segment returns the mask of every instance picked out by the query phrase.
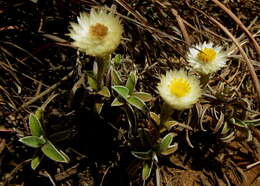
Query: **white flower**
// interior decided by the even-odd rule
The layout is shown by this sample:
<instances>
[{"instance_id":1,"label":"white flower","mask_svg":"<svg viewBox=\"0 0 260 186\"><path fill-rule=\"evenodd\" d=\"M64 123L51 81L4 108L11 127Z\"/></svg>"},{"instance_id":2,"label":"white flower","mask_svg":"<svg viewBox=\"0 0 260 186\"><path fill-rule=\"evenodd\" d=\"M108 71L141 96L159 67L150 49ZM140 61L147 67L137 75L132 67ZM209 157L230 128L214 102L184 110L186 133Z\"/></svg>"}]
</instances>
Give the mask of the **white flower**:
<instances>
[{"instance_id":1,"label":"white flower","mask_svg":"<svg viewBox=\"0 0 260 186\"><path fill-rule=\"evenodd\" d=\"M71 27L69 36L74 40L73 45L77 47L82 51L91 56L95 56L102 57L110 54L117 48L120 43L122 36L123 31L123 27L119 18L119 17L114 15L113 13L109 12L103 8L97 9L91 9L90 14L85 13L80 13L80 15L77 19L79 23L71 23Z\"/></svg>"},{"instance_id":2,"label":"white flower","mask_svg":"<svg viewBox=\"0 0 260 186\"><path fill-rule=\"evenodd\" d=\"M201 91L200 84L199 80L194 77L195 76L189 76L184 70L181 70L177 71L168 71L165 76L160 77L160 82L157 87L160 95L167 104L173 108L179 110L183 110L189 108L198 101L198 99L201 95Z\"/></svg>"},{"instance_id":3,"label":"white flower","mask_svg":"<svg viewBox=\"0 0 260 186\"><path fill-rule=\"evenodd\" d=\"M227 59L227 54L224 52L222 52L222 47L216 46L214 48L213 43L208 43L204 42L203 44L199 44L189 49L187 60L194 69L195 70L201 73L205 74L209 74L217 71L223 67L225 66Z\"/></svg>"}]
</instances>

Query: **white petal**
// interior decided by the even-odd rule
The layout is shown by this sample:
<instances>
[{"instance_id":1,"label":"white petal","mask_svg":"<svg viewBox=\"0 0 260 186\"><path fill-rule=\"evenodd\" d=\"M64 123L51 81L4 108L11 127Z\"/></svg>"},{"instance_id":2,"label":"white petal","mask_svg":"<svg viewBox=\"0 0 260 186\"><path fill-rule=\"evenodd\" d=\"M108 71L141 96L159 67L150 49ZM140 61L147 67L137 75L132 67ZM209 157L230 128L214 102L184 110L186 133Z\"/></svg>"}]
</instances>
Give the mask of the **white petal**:
<instances>
[{"instance_id":1,"label":"white petal","mask_svg":"<svg viewBox=\"0 0 260 186\"><path fill-rule=\"evenodd\" d=\"M168 71L165 76L160 77L160 82L157 87L159 91L160 96L162 97L165 102L173 108L179 110L183 110L189 108L198 101L198 100L201 95L201 90L199 80L198 80L193 76L188 76L187 72L186 72L182 70L178 71ZM183 78L188 81L191 86L191 88L190 92L186 95L182 97L178 97L171 93L169 86L174 78Z\"/></svg>"},{"instance_id":2,"label":"white petal","mask_svg":"<svg viewBox=\"0 0 260 186\"><path fill-rule=\"evenodd\" d=\"M80 13L80 15L77 19L78 23L71 23L70 36L74 41L73 44L81 50L86 52L86 54L93 56L103 56L111 53L117 48L120 43L122 36L123 31L123 27L119 18L111 13L107 12L103 7L98 9L92 9L90 14L85 13ZM108 32L103 39L89 37L89 29L91 25L95 25L98 23L103 25L108 28Z\"/></svg>"},{"instance_id":3,"label":"white petal","mask_svg":"<svg viewBox=\"0 0 260 186\"><path fill-rule=\"evenodd\" d=\"M204 43L200 43L189 49L189 51L187 55L187 60L194 69L195 70L201 73L206 74L213 73L219 70L224 66L225 66L227 58L227 54L224 52L222 52L222 47L218 46L216 46L214 47L212 42L206 43L205 41ZM216 56L214 60L209 63L205 63L205 62L199 60L197 56L199 52L199 50L201 50L205 49L206 48L211 48L216 52ZM197 49L193 49L195 48Z\"/></svg>"}]
</instances>

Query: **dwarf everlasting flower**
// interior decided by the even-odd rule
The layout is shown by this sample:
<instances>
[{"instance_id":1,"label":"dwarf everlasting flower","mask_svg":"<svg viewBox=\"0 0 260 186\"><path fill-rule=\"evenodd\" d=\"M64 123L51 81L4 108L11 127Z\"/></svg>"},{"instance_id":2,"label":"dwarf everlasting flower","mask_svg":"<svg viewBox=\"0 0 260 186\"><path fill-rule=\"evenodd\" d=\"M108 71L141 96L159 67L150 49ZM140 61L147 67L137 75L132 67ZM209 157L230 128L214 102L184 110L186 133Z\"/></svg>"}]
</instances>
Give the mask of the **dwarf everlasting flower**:
<instances>
[{"instance_id":1,"label":"dwarf everlasting flower","mask_svg":"<svg viewBox=\"0 0 260 186\"><path fill-rule=\"evenodd\" d=\"M120 43L122 36L123 31L123 27L119 18L119 17L114 15L113 13L109 12L103 8L97 9L92 9L90 14L85 13L81 13L77 19L79 23L71 23L71 27L69 36L74 40L73 45L77 47L82 51L91 56L102 57L110 54L117 48Z\"/></svg>"},{"instance_id":2,"label":"dwarf everlasting flower","mask_svg":"<svg viewBox=\"0 0 260 186\"><path fill-rule=\"evenodd\" d=\"M203 44L199 44L189 49L188 53L187 60L194 69L195 70L203 74L209 74L217 71L222 68L226 64L227 58L227 54L224 52L222 52L222 47L216 46L214 48L213 43L208 43L204 42Z\"/></svg>"},{"instance_id":3,"label":"dwarf everlasting flower","mask_svg":"<svg viewBox=\"0 0 260 186\"><path fill-rule=\"evenodd\" d=\"M201 95L201 91L200 84L199 80L194 77L195 76L189 76L184 70L181 70L177 71L168 71L165 76L160 77L160 82L157 87L160 95L167 104L173 108L179 110L183 110L189 108L198 101L198 99Z\"/></svg>"}]
</instances>

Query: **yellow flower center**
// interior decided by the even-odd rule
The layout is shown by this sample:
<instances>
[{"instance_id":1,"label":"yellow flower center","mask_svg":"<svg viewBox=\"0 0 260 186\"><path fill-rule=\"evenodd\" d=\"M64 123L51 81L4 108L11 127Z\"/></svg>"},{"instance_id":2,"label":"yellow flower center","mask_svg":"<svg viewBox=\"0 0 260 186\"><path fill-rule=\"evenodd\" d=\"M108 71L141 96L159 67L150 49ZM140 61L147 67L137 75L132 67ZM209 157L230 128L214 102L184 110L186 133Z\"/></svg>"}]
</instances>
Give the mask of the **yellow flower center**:
<instances>
[{"instance_id":1,"label":"yellow flower center","mask_svg":"<svg viewBox=\"0 0 260 186\"><path fill-rule=\"evenodd\" d=\"M101 40L104 39L105 35L106 36L108 32L108 27L102 24L98 23L94 24L96 25L91 25L90 28L89 33L92 38L93 36L93 39L97 39Z\"/></svg>"},{"instance_id":2,"label":"yellow flower center","mask_svg":"<svg viewBox=\"0 0 260 186\"><path fill-rule=\"evenodd\" d=\"M197 55L198 60L203 61L205 63L211 63L216 57L216 53L214 49L210 48L204 48L204 49L200 51Z\"/></svg>"},{"instance_id":3,"label":"yellow flower center","mask_svg":"<svg viewBox=\"0 0 260 186\"><path fill-rule=\"evenodd\" d=\"M171 94L172 94L178 97L182 97L187 95L190 91L191 89L191 85L186 79L182 78L174 78L169 86Z\"/></svg>"}]
</instances>

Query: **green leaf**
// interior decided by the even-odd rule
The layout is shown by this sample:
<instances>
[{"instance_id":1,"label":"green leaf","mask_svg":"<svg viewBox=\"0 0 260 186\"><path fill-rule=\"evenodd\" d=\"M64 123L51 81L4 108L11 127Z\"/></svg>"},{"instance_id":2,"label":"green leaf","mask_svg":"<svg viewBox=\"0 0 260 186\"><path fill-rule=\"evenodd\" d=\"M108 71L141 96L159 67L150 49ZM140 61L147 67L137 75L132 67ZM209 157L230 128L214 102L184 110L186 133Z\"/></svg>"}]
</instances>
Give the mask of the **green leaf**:
<instances>
[{"instance_id":1,"label":"green leaf","mask_svg":"<svg viewBox=\"0 0 260 186\"><path fill-rule=\"evenodd\" d=\"M165 136L164 137L161 141L158 147L157 151L161 153L162 152L166 151L169 147L173 140L173 136L175 136L171 133L170 133Z\"/></svg>"},{"instance_id":2,"label":"green leaf","mask_svg":"<svg viewBox=\"0 0 260 186\"><path fill-rule=\"evenodd\" d=\"M95 111L98 113L96 114L100 114L102 110L104 103L95 103Z\"/></svg>"},{"instance_id":3,"label":"green leaf","mask_svg":"<svg viewBox=\"0 0 260 186\"><path fill-rule=\"evenodd\" d=\"M248 128L247 124L240 120L239 119L231 118L229 121L234 125L239 126L237 127Z\"/></svg>"},{"instance_id":4,"label":"green leaf","mask_svg":"<svg viewBox=\"0 0 260 186\"><path fill-rule=\"evenodd\" d=\"M175 144L171 145L165 150L159 153L165 156L172 154L178 149L178 143L173 143Z\"/></svg>"},{"instance_id":5,"label":"green leaf","mask_svg":"<svg viewBox=\"0 0 260 186\"><path fill-rule=\"evenodd\" d=\"M60 150L59 150L49 141L47 141L47 143L41 147L42 152L48 157L53 160L57 162L63 162L68 163L69 161L69 159L67 155Z\"/></svg>"},{"instance_id":6,"label":"green leaf","mask_svg":"<svg viewBox=\"0 0 260 186\"><path fill-rule=\"evenodd\" d=\"M29 117L29 124L32 136L39 136L37 137L43 136L45 135L44 131L40 122L36 116L32 113L31 113Z\"/></svg>"},{"instance_id":7,"label":"green leaf","mask_svg":"<svg viewBox=\"0 0 260 186\"><path fill-rule=\"evenodd\" d=\"M192 130L192 128L186 125L179 123L175 121L170 120L165 122L164 125L160 125L160 116L158 114L151 112L150 111L150 115L152 119L157 125L158 127L159 125L160 133L161 133L167 130L169 130L173 127L177 125L178 126L182 126L180 127L186 128L190 130Z\"/></svg>"},{"instance_id":8,"label":"green leaf","mask_svg":"<svg viewBox=\"0 0 260 186\"><path fill-rule=\"evenodd\" d=\"M153 97L152 96L151 94L144 92L133 92L132 95L137 97L144 101L145 102L151 101Z\"/></svg>"},{"instance_id":9,"label":"green leaf","mask_svg":"<svg viewBox=\"0 0 260 186\"><path fill-rule=\"evenodd\" d=\"M30 147L37 148L38 148L45 144L46 142L46 141L43 137L33 136L25 136L27 137L20 138L19 141L26 145Z\"/></svg>"},{"instance_id":10,"label":"green leaf","mask_svg":"<svg viewBox=\"0 0 260 186\"><path fill-rule=\"evenodd\" d=\"M129 90L129 94L131 95L135 88L137 81L137 77L135 72L131 72L126 83L126 86Z\"/></svg>"},{"instance_id":11,"label":"green leaf","mask_svg":"<svg viewBox=\"0 0 260 186\"><path fill-rule=\"evenodd\" d=\"M70 158L66 155L68 154L66 154L61 150L59 150L60 152L66 160L67 162L67 164L70 160Z\"/></svg>"},{"instance_id":12,"label":"green leaf","mask_svg":"<svg viewBox=\"0 0 260 186\"><path fill-rule=\"evenodd\" d=\"M127 117L128 125L129 123L128 136L134 137L133 136L137 131L137 120L136 115L134 110L130 104L127 104L126 107L123 108L124 112L125 111Z\"/></svg>"},{"instance_id":13,"label":"green leaf","mask_svg":"<svg viewBox=\"0 0 260 186\"><path fill-rule=\"evenodd\" d=\"M257 119L253 120L244 120L243 122L247 124L249 126L256 127L260 126L260 119Z\"/></svg>"},{"instance_id":14,"label":"green leaf","mask_svg":"<svg viewBox=\"0 0 260 186\"><path fill-rule=\"evenodd\" d=\"M114 64L116 65L120 65L122 61L122 56L119 54L117 54L113 59Z\"/></svg>"},{"instance_id":15,"label":"green leaf","mask_svg":"<svg viewBox=\"0 0 260 186\"><path fill-rule=\"evenodd\" d=\"M116 91L122 98L126 99L127 98L129 93L129 89L127 87L119 85L114 85L116 86L112 86L112 89Z\"/></svg>"},{"instance_id":16,"label":"green leaf","mask_svg":"<svg viewBox=\"0 0 260 186\"><path fill-rule=\"evenodd\" d=\"M147 180L149 177L150 176L153 165L153 161L149 162L151 163L146 162L144 163L142 171L142 177L143 181Z\"/></svg>"},{"instance_id":17,"label":"green leaf","mask_svg":"<svg viewBox=\"0 0 260 186\"><path fill-rule=\"evenodd\" d=\"M85 76L82 75L77 81L76 84L75 82L72 88L73 97L78 90L85 82Z\"/></svg>"},{"instance_id":18,"label":"green leaf","mask_svg":"<svg viewBox=\"0 0 260 186\"><path fill-rule=\"evenodd\" d=\"M109 89L105 86L103 87L102 88L98 93L98 94L103 96L106 97L110 97L111 96L110 93Z\"/></svg>"},{"instance_id":19,"label":"green leaf","mask_svg":"<svg viewBox=\"0 0 260 186\"><path fill-rule=\"evenodd\" d=\"M123 83L120 76L119 72L112 68L111 75L112 86L113 85L121 85Z\"/></svg>"},{"instance_id":20,"label":"green leaf","mask_svg":"<svg viewBox=\"0 0 260 186\"><path fill-rule=\"evenodd\" d=\"M145 152L133 151L131 151L132 155L139 159L144 160L151 160L153 156L152 151L153 150L149 150Z\"/></svg>"},{"instance_id":21,"label":"green leaf","mask_svg":"<svg viewBox=\"0 0 260 186\"><path fill-rule=\"evenodd\" d=\"M44 113L44 109L40 107L36 110L35 114L35 118L36 116L39 121L43 121Z\"/></svg>"},{"instance_id":22,"label":"green leaf","mask_svg":"<svg viewBox=\"0 0 260 186\"><path fill-rule=\"evenodd\" d=\"M139 98L135 96L131 96L127 98L126 101L130 104L139 109L143 111L147 111L148 109L145 103Z\"/></svg>"},{"instance_id":23,"label":"green leaf","mask_svg":"<svg viewBox=\"0 0 260 186\"><path fill-rule=\"evenodd\" d=\"M150 116L154 122L155 122L157 126L160 126L160 119L159 115L153 112L150 112Z\"/></svg>"},{"instance_id":24,"label":"green leaf","mask_svg":"<svg viewBox=\"0 0 260 186\"><path fill-rule=\"evenodd\" d=\"M88 83L90 87L94 90L97 90L97 82L96 81L92 76L88 75Z\"/></svg>"},{"instance_id":25,"label":"green leaf","mask_svg":"<svg viewBox=\"0 0 260 186\"><path fill-rule=\"evenodd\" d=\"M118 100L118 98L115 98L111 104L111 106L122 106L124 103Z\"/></svg>"},{"instance_id":26,"label":"green leaf","mask_svg":"<svg viewBox=\"0 0 260 186\"><path fill-rule=\"evenodd\" d=\"M244 128L248 128L249 126L254 127L260 126L260 119L250 120L245 120L243 121L237 118L231 118L229 121L234 125Z\"/></svg>"},{"instance_id":27,"label":"green leaf","mask_svg":"<svg viewBox=\"0 0 260 186\"><path fill-rule=\"evenodd\" d=\"M43 159L43 155L41 154L40 156L38 153L34 155L31 161L31 167L34 171L36 169L42 160Z\"/></svg>"},{"instance_id":28,"label":"green leaf","mask_svg":"<svg viewBox=\"0 0 260 186\"><path fill-rule=\"evenodd\" d=\"M230 128L228 122L224 122L224 125L221 131L221 134L224 134L222 135L227 134L230 130Z\"/></svg>"}]
</instances>

